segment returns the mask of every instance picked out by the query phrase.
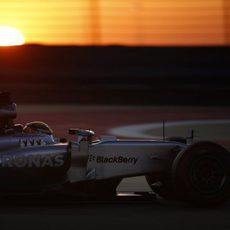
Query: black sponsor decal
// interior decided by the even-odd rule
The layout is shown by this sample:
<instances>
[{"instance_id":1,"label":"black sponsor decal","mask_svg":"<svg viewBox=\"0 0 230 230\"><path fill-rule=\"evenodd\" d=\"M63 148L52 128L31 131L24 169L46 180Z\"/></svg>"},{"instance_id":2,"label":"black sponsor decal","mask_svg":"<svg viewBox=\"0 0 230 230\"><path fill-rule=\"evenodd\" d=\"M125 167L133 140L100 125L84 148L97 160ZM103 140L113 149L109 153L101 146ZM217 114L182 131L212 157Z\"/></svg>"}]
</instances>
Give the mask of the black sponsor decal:
<instances>
[{"instance_id":1,"label":"black sponsor decal","mask_svg":"<svg viewBox=\"0 0 230 230\"><path fill-rule=\"evenodd\" d=\"M51 155L51 154L46 156L42 155L34 155L28 156L20 155L22 156L12 155L2 155L0 158L2 167L14 167L18 168L29 167L29 168L33 167L37 168L52 167L58 167L64 165L64 156L62 155Z\"/></svg>"},{"instance_id":2,"label":"black sponsor decal","mask_svg":"<svg viewBox=\"0 0 230 230\"><path fill-rule=\"evenodd\" d=\"M137 163L138 159L139 158L133 157L126 157L120 156L108 157L102 156L98 155L100 156L89 155L89 162L96 161L96 163L110 163L117 164L115 163L119 164L123 163L124 164L131 164L135 165Z\"/></svg>"},{"instance_id":3,"label":"black sponsor decal","mask_svg":"<svg viewBox=\"0 0 230 230\"><path fill-rule=\"evenodd\" d=\"M93 155L89 155L89 159L88 159L91 163L91 161L95 161L95 156Z\"/></svg>"}]
</instances>

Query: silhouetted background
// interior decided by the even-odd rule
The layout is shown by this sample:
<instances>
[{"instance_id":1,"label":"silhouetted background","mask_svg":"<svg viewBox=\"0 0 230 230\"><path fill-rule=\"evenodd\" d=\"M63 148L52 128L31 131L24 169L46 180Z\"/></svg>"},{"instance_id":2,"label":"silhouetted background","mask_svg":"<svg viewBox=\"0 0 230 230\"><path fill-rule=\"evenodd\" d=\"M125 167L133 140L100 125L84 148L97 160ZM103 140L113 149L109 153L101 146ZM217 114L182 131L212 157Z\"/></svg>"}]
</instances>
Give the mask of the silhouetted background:
<instances>
[{"instance_id":1,"label":"silhouetted background","mask_svg":"<svg viewBox=\"0 0 230 230\"><path fill-rule=\"evenodd\" d=\"M55 103L100 104L124 104L141 105L145 104L152 105L169 105L173 104L178 105L230 105L230 67L229 63L230 49L226 47L144 47L133 47L111 46L98 47L56 46L24 45L26 46L1 48L0 53L1 90L11 91L14 99L19 103Z\"/></svg>"},{"instance_id":2,"label":"silhouetted background","mask_svg":"<svg viewBox=\"0 0 230 230\"><path fill-rule=\"evenodd\" d=\"M14 98L18 103L93 104L171 105L230 105L230 68L229 64L230 56L230 0L199 0L195 1L179 0L164 0L160 1L138 0L74 0L58 1L48 0L43 2L24 0L26 1L2 1L0 11L0 25L12 26L20 30L26 39L26 45L17 47L10 47L0 48L0 90L12 92Z\"/></svg>"}]
</instances>

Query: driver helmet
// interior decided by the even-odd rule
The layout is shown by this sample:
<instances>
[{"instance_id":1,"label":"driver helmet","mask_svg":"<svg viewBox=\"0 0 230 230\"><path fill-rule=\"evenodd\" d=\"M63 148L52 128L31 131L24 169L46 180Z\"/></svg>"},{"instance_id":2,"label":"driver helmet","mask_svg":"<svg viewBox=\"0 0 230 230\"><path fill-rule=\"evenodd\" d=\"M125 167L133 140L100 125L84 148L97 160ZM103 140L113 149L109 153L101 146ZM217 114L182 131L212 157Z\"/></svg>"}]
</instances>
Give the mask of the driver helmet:
<instances>
[{"instance_id":1,"label":"driver helmet","mask_svg":"<svg viewBox=\"0 0 230 230\"><path fill-rule=\"evenodd\" d=\"M40 121L35 121L28 123L24 126L23 131L23 133L39 133L44 134L51 135L53 134L53 130L45 123Z\"/></svg>"}]
</instances>

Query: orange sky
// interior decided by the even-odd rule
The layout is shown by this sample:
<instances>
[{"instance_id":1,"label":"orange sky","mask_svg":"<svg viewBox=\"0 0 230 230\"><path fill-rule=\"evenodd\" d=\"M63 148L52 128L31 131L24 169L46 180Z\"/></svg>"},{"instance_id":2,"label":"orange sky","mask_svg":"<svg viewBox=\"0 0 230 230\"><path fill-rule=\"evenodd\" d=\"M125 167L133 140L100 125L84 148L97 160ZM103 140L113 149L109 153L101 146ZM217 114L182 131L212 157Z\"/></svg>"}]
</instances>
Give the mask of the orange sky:
<instances>
[{"instance_id":1,"label":"orange sky","mask_svg":"<svg viewBox=\"0 0 230 230\"><path fill-rule=\"evenodd\" d=\"M222 45L226 44L226 27L224 22L224 18L228 18L223 10L223 0L195 0L191 1L185 0L88 0L9 0L0 0L0 25L16 27L22 32L28 43L59 44L57 45L106 44L143 45Z\"/></svg>"}]
</instances>

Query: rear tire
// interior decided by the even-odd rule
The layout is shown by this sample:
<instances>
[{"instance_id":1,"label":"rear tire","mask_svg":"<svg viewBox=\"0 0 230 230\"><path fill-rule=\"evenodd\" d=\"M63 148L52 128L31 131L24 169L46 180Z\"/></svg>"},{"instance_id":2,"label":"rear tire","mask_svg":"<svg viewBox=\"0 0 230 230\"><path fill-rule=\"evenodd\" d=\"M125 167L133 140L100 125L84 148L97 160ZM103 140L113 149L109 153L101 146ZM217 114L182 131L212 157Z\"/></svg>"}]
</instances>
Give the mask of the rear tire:
<instances>
[{"instance_id":1,"label":"rear tire","mask_svg":"<svg viewBox=\"0 0 230 230\"><path fill-rule=\"evenodd\" d=\"M200 206L207 207L216 206L222 203L229 197L230 191L230 153L226 149L219 145L211 142L200 142L193 144L178 154L175 159L173 163L172 172L174 189L179 199L182 199L196 206Z\"/></svg>"}]
</instances>

